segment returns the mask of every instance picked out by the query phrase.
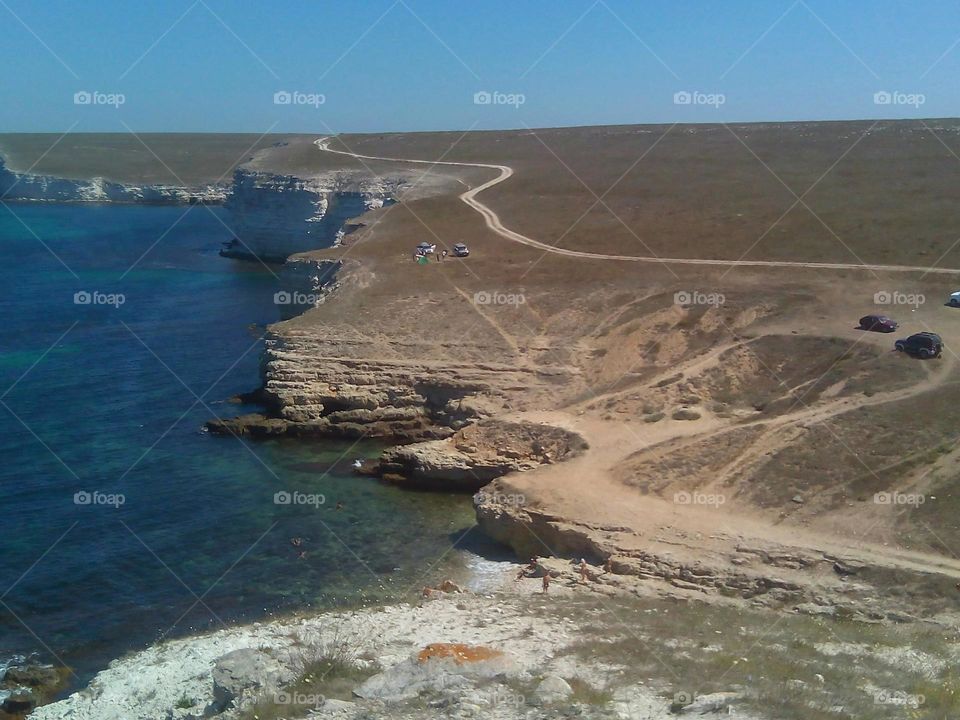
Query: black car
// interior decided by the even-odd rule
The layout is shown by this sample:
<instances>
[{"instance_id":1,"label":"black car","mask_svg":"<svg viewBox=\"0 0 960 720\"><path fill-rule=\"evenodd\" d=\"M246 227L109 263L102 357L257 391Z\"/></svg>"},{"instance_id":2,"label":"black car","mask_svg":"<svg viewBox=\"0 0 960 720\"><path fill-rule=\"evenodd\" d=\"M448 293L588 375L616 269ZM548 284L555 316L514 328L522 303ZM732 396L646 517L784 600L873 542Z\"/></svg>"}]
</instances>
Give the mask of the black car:
<instances>
[{"instance_id":1,"label":"black car","mask_svg":"<svg viewBox=\"0 0 960 720\"><path fill-rule=\"evenodd\" d=\"M869 315L862 317L859 321L859 327L863 330L877 332L894 332L898 327L898 323L886 316L880 315Z\"/></svg>"},{"instance_id":2,"label":"black car","mask_svg":"<svg viewBox=\"0 0 960 720\"><path fill-rule=\"evenodd\" d=\"M904 339L900 339L895 342L895 349L923 359L938 357L941 355L943 346L942 340L940 336L931 332L919 332Z\"/></svg>"}]
</instances>

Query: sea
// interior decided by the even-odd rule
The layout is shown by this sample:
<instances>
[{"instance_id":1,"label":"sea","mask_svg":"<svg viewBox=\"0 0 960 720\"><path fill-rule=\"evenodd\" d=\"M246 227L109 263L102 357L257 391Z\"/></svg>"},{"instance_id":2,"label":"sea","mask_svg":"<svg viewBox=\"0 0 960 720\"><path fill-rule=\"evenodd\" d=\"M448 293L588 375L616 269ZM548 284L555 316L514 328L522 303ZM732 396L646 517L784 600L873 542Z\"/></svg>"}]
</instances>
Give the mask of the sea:
<instances>
[{"instance_id":1,"label":"sea","mask_svg":"<svg viewBox=\"0 0 960 720\"><path fill-rule=\"evenodd\" d=\"M0 518L0 659L27 655L72 669L71 690L84 684L112 659L161 640L286 614L411 599L425 584L462 573L478 558L469 548L477 538L469 496L402 491L352 472L355 461L376 456L383 448L374 441L244 440L207 434L204 422L256 410L237 403L236 396L257 387L265 326L279 320L277 268L219 257L218 249L232 238L229 215L218 207L0 203Z\"/></svg>"}]
</instances>

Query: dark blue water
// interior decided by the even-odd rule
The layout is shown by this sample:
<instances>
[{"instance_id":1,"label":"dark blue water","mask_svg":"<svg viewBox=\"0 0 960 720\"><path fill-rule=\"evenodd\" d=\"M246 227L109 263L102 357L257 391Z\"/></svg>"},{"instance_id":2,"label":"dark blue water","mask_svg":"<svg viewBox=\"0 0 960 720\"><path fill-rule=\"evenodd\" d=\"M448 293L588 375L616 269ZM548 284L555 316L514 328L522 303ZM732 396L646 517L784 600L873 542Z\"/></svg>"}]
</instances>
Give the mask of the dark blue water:
<instances>
[{"instance_id":1,"label":"dark blue water","mask_svg":"<svg viewBox=\"0 0 960 720\"><path fill-rule=\"evenodd\" d=\"M372 443L274 441L257 444L203 433L204 421L249 410L226 400L257 385L263 326L278 319L275 275L257 265L221 259L216 251L231 235L221 210L200 207L18 205L0 206L0 319L0 519L0 657L31 651L74 668L78 684L112 658L161 638L298 609L401 596L448 572L458 553L444 555L458 535L473 524L468 500L463 497L404 493L350 473L352 460L379 452ZM275 493L284 491L324 496L324 505L274 503ZM89 293L89 304L75 303L75 293Z\"/></svg>"}]
</instances>

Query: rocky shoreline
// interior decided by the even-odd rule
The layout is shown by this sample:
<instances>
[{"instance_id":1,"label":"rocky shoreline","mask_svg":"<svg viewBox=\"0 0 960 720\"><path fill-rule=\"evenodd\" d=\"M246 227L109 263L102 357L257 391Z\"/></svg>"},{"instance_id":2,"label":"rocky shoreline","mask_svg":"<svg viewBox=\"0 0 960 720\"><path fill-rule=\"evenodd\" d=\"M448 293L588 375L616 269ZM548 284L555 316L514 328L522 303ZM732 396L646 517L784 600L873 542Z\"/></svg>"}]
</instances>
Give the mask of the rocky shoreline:
<instances>
[{"instance_id":1,"label":"rocky shoreline","mask_svg":"<svg viewBox=\"0 0 960 720\"><path fill-rule=\"evenodd\" d=\"M385 717L418 719L438 716L511 718L564 716L568 713L598 717L666 720L679 709L664 687L639 685L612 688L600 698L591 696L610 682L605 664L574 663L568 653L582 634L577 621L547 612L535 594L539 579L507 584L508 574L503 574L499 590L471 593L451 585L448 592L436 590L416 606L401 605L252 624L160 644L114 662L83 690L62 701L36 709L31 717L37 720L197 720L204 718L243 720L259 717L359 718ZM735 707L739 694L732 691L688 702L690 714L723 710L742 719L755 717ZM573 598L579 592L572 574L555 571L558 584L553 591L557 598Z\"/></svg>"}]
</instances>

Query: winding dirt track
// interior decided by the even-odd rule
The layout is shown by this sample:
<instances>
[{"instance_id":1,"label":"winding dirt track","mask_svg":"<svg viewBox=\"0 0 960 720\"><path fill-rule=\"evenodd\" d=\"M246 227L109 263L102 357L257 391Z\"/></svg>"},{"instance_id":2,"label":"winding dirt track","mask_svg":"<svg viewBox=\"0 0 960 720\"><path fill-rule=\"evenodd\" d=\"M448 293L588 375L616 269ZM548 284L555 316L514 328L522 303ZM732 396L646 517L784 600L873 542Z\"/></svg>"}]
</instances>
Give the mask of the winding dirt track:
<instances>
[{"instance_id":1,"label":"winding dirt track","mask_svg":"<svg viewBox=\"0 0 960 720\"><path fill-rule=\"evenodd\" d=\"M504 165L381 157L331 149L328 144L334 138L327 136L314 141L321 151L367 160L417 164L468 167L496 170L500 173L494 178L461 194L458 198L483 216L487 228L506 239L554 254L587 259L686 265L793 268L845 270L865 270L873 272L913 272L927 274L952 275L960 274L960 269L941 268L926 266L892 265L854 263L826 263L791 261L734 260L684 258L666 258L651 256L633 256L593 253L556 247L521 234L504 226L496 212L475 198L478 194L509 179L514 173L512 168Z\"/></svg>"}]
</instances>

